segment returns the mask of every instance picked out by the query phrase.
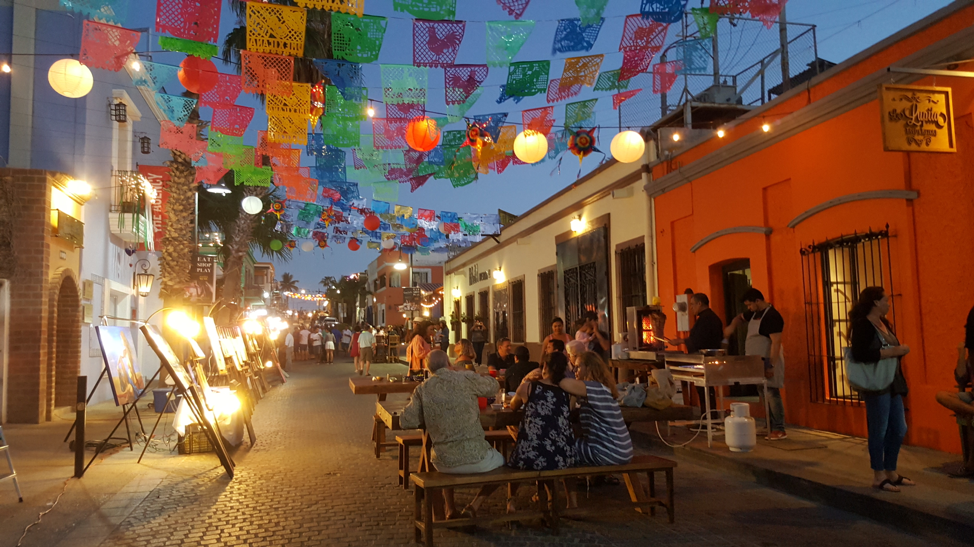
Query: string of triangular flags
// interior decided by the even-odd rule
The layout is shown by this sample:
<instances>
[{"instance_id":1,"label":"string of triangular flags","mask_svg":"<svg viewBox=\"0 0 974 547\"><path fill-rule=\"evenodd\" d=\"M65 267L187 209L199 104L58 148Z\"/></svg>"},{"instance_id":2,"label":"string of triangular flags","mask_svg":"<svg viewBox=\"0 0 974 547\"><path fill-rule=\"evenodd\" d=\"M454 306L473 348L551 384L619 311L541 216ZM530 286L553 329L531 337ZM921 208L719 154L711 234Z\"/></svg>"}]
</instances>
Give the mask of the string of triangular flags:
<instances>
[{"instance_id":1,"label":"string of triangular flags","mask_svg":"<svg viewBox=\"0 0 974 547\"><path fill-rule=\"evenodd\" d=\"M361 66L378 61L388 23L386 18L364 14L364 0L296 0L297 6L254 2L246 3L246 49L239 51L240 75L219 73L210 58L217 54L222 0L156 0L156 27L160 48L188 55L178 67L144 60L132 83L154 92L155 103L170 121L161 125L160 146L184 151L197 162L197 183L216 184L232 169L236 184L283 187L286 197L275 212L295 238L327 243L323 228L332 228L332 241L362 240L370 247L395 239L397 246L427 249L472 242L495 227L495 216L471 215L463 224L439 220L429 227L395 212L377 213L381 227L368 230L363 222L376 203L396 202L400 183L415 191L432 179L448 179L455 188L469 185L488 172L503 173L509 166L559 158L566 149L581 159L598 150L595 108L599 98L566 103L587 87L611 93L613 110L644 90L629 83L642 73L652 74L652 93L667 93L681 74L705 72L718 17L751 14L770 28L787 0L710 0L710 6L689 10L697 28L696 37L671 44L671 61L652 64L666 42L668 27L686 14L687 0L641 0L639 13L625 16L618 51L623 54L620 67L603 71L604 54L590 54L606 21L603 14L609 0L575 0L579 17L558 20L551 54L583 54L565 59L560 77L552 78L550 60L514 61L535 28L535 22L521 19L531 0L495 0L513 20L485 21L486 38L485 64L455 65L468 22L455 20L456 0L393 0L394 10L414 16L412 65L380 64L384 117L375 117ZM91 18L84 22L80 61L89 67L121 71L142 35L123 27L128 0L60 0L61 5ZM564 102L564 129L555 130L555 105L521 111L521 134L507 112L466 116L483 93L489 70L507 67L507 77L497 104L543 94L548 104ZM309 10L330 10L332 58L309 60L327 81L295 83L295 58L304 55ZM255 115L253 108L235 104L241 92L264 94L268 124L255 145L245 145L242 137ZM437 118L426 115L430 68L442 69L446 114ZM207 138L202 141L200 125L188 121L197 106L212 109ZM174 77L199 99L161 92ZM360 195L371 188L373 205L367 208ZM315 166L300 166L303 154L315 157ZM360 123L371 120L372 134L361 134ZM463 121L466 129L446 131L446 125ZM354 171L347 173L348 151Z\"/></svg>"}]
</instances>

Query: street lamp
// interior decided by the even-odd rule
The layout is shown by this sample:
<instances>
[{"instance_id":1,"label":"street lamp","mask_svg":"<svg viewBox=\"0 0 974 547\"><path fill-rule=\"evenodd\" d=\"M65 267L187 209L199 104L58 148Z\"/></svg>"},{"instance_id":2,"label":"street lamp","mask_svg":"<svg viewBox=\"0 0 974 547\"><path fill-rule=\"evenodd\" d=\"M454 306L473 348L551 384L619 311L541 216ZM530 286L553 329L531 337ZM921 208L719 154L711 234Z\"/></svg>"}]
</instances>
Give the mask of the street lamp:
<instances>
[{"instance_id":1,"label":"street lamp","mask_svg":"<svg viewBox=\"0 0 974 547\"><path fill-rule=\"evenodd\" d=\"M136 263L136 267L141 267L143 272L135 274L135 287L139 296L144 297L149 295L151 291L155 275L148 273L148 269L151 263L146 259L141 259Z\"/></svg>"}]
</instances>

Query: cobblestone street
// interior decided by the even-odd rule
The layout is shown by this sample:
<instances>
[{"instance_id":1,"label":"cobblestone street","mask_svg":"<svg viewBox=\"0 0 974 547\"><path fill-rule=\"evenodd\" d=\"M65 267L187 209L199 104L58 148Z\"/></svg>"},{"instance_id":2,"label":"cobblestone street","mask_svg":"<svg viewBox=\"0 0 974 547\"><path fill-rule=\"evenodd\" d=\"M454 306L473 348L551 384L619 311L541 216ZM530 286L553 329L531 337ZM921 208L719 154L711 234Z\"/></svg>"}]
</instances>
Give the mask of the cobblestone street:
<instances>
[{"instance_id":1,"label":"cobblestone street","mask_svg":"<svg viewBox=\"0 0 974 547\"><path fill-rule=\"evenodd\" d=\"M259 439L253 450L243 446L236 454L236 478L230 482L212 454L170 457L161 463L157 454L151 466L169 473L101 544L105 547L181 545L412 545L412 495L396 485L396 454L388 449L379 461L371 454L369 441L374 397L351 395L346 381L353 367L348 361L332 365L298 364L286 386L276 388L258 405L253 422ZM795 498L750 482L738 481L723 474L681 461L676 476L676 525L667 524L665 516L645 517L635 513L607 514L597 520L563 521L561 536L553 536L539 524L514 531L478 529L475 533L437 532L437 545L718 545L789 546L840 543L847 545L931 545L924 541L843 512ZM597 503L601 496L626 497L624 486L593 487L585 503ZM373 365L373 375L401 371L396 365ZM502 499L498 493L487 506L489 512L500 512ZM650 447L645 437L636 436L642 451ZM528 503L529 489L522 489L521 505ZM458 503L464 503L470 493L458 493ZM67 538L60 545L78 545Z\"/></svg>"}]
</instances>

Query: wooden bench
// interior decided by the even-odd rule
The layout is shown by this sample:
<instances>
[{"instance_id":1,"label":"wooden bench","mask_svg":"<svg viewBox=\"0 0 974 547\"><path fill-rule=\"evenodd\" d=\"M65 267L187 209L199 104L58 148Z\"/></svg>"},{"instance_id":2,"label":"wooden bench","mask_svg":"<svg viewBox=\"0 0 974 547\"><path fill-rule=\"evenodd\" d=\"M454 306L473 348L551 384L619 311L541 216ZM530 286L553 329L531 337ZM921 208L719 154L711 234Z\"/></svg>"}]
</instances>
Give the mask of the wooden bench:
<instances>
[{"instance_id":1,"label":"wooden bench","mask_svg":"<svg viewBox=\"0 0 974 547\"><path fill-rule=\"evenodd\" d=\"M399 484L404 490L408 490L410 485L409 477L411 473L410 466L410 447L423 447L423 431L417 432L397 435L395 439L399 447L399 465L398 476ZM484 431L487 442L504 455L506 459L510 445L512 445L515 439L511 433L506 430ZM419 466L420 471L428 467L424 461L426 454L421 454Z\"/></svg>"},{"instance_id":2,"label":"wooden bench","mask_svg":"<svg viewBox=\"0 0 974 547\"><path fill-rule=\"evenodd\" d=\"M432 547L434 528L465 527L473 525L486 525L515 520L528 520L542 517L557 536L559 518L564 515L579 516L594 514L605 514L606 504L601 501L597 507L586 508L562 509L559 505L556 481L568 478L583 478L597 475L622 474L631 498L626 505L643 514L648 507L650 515L655 515L656 506L665 507L670 524L675 521L674 508L674 470L677 466L676 462L654 456L635 456L630 464L614 466L579 467L552 471L522 471L504 467L482 474L454 475L435 472L414 473L409 476L415 488L414 525L414 538L416 542ZM537 482L539 503L537 509L525 511L519 508L515 514L433 521L433 500L441 497L432 495L445 488L459 488L529 482ZM664 472L666 490L665 497L656 498L655 472ZM644 487L639 477L640 472L648 475L648 489ZM550 506L548 502L548 490L551 494Z\"/></svg>"}]
</instances>

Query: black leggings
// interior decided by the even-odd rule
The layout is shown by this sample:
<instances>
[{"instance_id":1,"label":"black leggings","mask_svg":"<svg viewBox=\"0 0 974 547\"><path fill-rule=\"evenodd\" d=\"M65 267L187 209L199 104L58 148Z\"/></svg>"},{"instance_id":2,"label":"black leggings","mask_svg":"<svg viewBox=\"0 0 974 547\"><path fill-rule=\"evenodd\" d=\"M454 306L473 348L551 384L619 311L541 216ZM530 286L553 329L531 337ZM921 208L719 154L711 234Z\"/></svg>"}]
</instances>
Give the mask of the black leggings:
<instances>
[{"instance_id":1,"label":"black leggings","mask_svg":"<svg viewBox=\"0 0 974 547\"><path fill-rule=\"evenodd\" d=\"M478 365L482 363L482 358L483 350L485 346L486 342L473 342L474 349L476 353L476 361Z\"/></svg>"}]
</instances>

